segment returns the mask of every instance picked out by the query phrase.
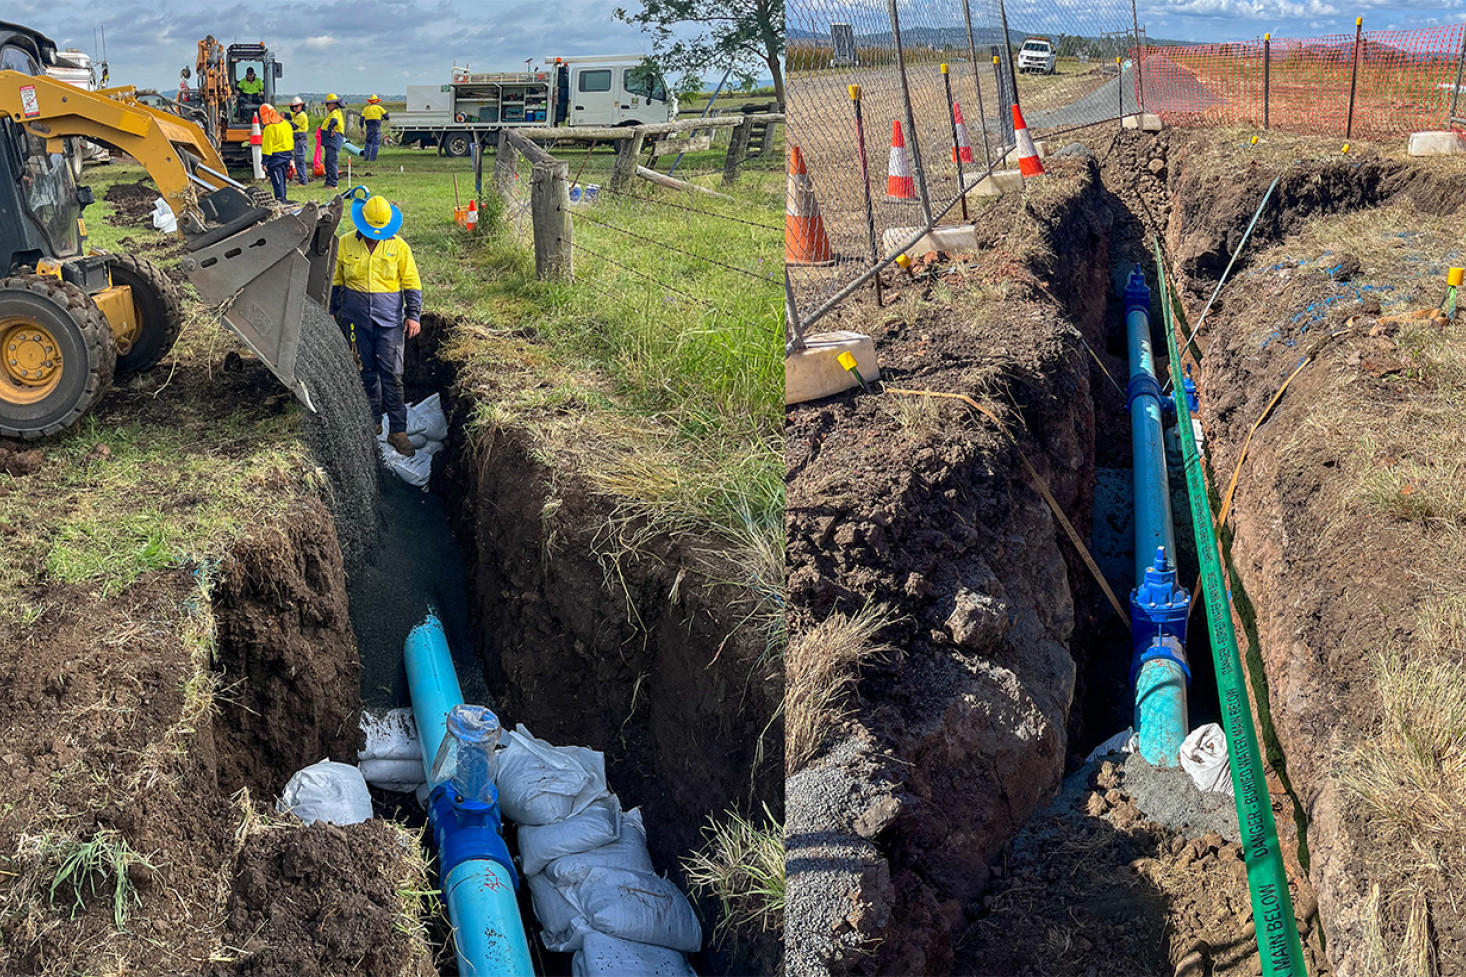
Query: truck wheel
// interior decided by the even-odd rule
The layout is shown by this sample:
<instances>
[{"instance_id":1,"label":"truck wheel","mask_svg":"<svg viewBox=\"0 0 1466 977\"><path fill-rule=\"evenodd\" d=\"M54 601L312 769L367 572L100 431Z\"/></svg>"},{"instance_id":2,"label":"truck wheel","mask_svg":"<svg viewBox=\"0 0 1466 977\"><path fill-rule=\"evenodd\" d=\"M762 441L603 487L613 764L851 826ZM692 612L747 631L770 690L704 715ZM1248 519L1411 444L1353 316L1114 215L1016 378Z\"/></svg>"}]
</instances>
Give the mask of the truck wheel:
<instances>
[{"instance_id":1,"label":"truck wheel","mask_svg":"<svg viewBox=\"0 0 1466 977\"><path fill-rule=\"evenodd\" d=\"M454 132L446 135L443 140L443 149L446 156L453 157L468 157L471 153L472 142L468 134L460 132Z\"/></svg>"},{"instance_id":2,"label":"truck wheel","mask_svg":"<svg viewBox=\"0 0 1466 977\"><path fill-rule=\"evenodd\" d=\"M60 280L32 275L21 275L0 279L0 425L0 435L30 439L56 434L72 426L96 404L112 381L116 358L113 334L105 316L80 288Z\"/></svg>"},{"instance_id":3,"label":"truck wheel","mask_svg":"<svg viewBox=\"0 0 1466 977\"><path fill-rule=\"evenodd\" d=\"M113 255L110 267L113 284L130 286L138 318L138 329L126 351L117 356L116 374L119 379L151 369L171 350L181 331L183 323L182 303L177 287L159 267L146 259L130 254Z\"/></svg>"}]
</instances>

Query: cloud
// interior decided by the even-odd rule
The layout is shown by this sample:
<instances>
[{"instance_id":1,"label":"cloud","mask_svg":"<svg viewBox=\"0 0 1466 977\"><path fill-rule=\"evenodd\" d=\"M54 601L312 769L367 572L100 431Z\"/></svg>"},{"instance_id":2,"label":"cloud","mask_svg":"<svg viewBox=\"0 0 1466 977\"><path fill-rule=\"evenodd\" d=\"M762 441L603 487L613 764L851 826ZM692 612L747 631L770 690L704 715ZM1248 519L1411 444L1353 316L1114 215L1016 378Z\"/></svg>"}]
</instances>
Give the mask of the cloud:
<instances>
[{"instance_id":1,"label":"cloud","mask_svg":"<svg viewBox=\"0 0 1466 977\"><path fill-rule=\"evenodd\" d=\"M337 43L337 39L332 35L326 34L307 38L304 42L305 47L312 49L325 49Z\"/></svg>"}]
</instances>

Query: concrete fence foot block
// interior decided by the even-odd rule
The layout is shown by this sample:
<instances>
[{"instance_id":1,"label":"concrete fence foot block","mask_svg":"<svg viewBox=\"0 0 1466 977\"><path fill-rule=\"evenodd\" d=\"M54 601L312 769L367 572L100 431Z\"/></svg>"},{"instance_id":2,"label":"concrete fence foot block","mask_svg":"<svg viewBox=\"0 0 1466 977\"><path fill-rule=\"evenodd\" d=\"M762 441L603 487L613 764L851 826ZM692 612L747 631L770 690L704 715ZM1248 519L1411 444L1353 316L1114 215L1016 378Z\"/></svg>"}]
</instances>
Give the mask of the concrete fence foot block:
<instances>
[{"instance_id":1,"label":"concrete fence foot block","mask_svg":"<svg viewBox=\"0 0 1466 977\"><path fill-rule=\"evenodd\" d=\"M1122 127L1126 129L1136 129L1149 132L1159 132L1164 128L1164 124L1160 116L1153 113L1144 112L1127 116L1122 119Z\"/></svg>"},{"instance_id":2,"label":"concrete fence foot block","mask_svg":"<svg viewBox=\"0 0 1466 977\"><path fill-rule=\"evenodd\" d=\"M874 343L869 336L849 331L837 331L806 337L806 347L786 356L785 406L826 398L857 386L857 379L839 364L838 357L847 350L855 357L858 371L868 383L880 378Z\"/></svg>"},{"instance_id":3,"label":"concrete fence foot block","mask_svg":"<svg viewBox=\"0 0 1466 977\"><path fill-rule=\"evenodd\" d=\"M1427 131L1412 133L1409 138L1408 151L1411 156L1457 155L1466 154L1466 140L1452 131Z\"/></svg>"},{"instance_id":4,"label":"concrete fence foot block","mask_svg":"<svg viewBox=\"0 0 1466 977\"><path fill-rule=\"evenodd\" d=\"M1005 193L1022 191L1023 178L1020 170L998 170L978 181L975 176L967 178L968 185L972 187L968 194L973 197L998 197Z\"/></svg>"},{"instance_id":5,"label":"concrete fence foot block","mask_svg":"<svg viewBox=\"0 0 1466 977\"><path fill-rule=\"evenodd\" d=\"M941 251L952 253L974 251L977 247L977 237L975 225L940 227L925 235L904 252L913 259L930 252ZM889 254L919 231L920 227L888 228L883 234L882 244L884 253Z\"/></svg>"}]
</instances>

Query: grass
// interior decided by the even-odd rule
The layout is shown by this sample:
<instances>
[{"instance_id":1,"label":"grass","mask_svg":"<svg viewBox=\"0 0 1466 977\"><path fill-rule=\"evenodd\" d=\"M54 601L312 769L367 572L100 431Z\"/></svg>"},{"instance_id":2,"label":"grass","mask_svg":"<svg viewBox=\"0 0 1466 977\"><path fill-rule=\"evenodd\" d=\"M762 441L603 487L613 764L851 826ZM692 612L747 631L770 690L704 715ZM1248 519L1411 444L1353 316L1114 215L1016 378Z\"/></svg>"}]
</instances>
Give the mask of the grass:
<instances>
[{"instance_id":1,"label":"grass","mask_svg":"<svg viewBox=\"0 0 1466 977\"><path fill-rule=\"evenodd\" d=\"M782 931L785 902L785 850L783 830L765 805L763 821L746 818L736 812L727 812L721 820L710 816L703 830L706 844L699 850L683 859L683 866L693 888L718 898L723 914L719 930L753 925L763 931Z\"/></svg>"},{"instance_id":2,"label":"grass","mask_svg":"<svg viewBox=\"0 0 1466 977\"><path fill-rule=\"evenodd\" d=\"M895 620L885 607L868 605L852 615L835 612L791 642L786 657L785 734L786 775L791 775L808 764L840 725L851 715L847 699L862 666L890 650L876 636Z\"/></svg>"},{"instance_id":3,"label":"grass","mask_svg":"<svg viewBox=\"0 0 1466 977\"><path fill-rule=\"evenodd\" d=\"M114 829L102 828L85 840L49 832L36 836L22 836L20 851L34 860L33 874L37 877L50 874L48 897L54 906L59 895L71 902L73 919L85 906L85 900L111 885L114 924L119 931L124 930L126 919L132 906L139 901L129 872L135 869L155 870L155 866L143 855L134 850L124 836Z\"/></svg>"}]
</instances>

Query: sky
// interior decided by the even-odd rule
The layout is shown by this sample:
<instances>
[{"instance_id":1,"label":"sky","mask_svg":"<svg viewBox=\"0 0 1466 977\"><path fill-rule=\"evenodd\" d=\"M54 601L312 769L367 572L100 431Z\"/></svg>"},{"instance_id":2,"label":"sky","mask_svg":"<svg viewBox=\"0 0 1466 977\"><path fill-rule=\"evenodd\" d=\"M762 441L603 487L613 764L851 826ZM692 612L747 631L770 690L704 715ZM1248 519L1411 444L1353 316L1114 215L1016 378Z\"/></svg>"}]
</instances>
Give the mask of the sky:
<instances>
[{"instance_id":1,"label":"sky","mask_svg":"<svg viewBox=\"0 0 1466 977\"><path fill-rule=\"evenodd\" d=\"M1199 41L1251 40L1269 32L1276 37L1307 38L1330 34L1353 34L1355 17L1363 17L1365 30L1406 30L1466 22L1466 3L1461 0L1416 0L1407 4L1394 0L1137 0L1137 13L1150 36Z\"/></svg>"},{"instance_id":2,"label":"sky","mask_svg":"<svg viewBox=\"0 0 1466 977\"><path fill-rule=\"evenodd\" d=\"M252 0L248 3L156 0L5 0L0 17L42 31L64 47L76 47L96 57L99 28L105 27L111 84L175 90L180 67L195 65L197 41L212 33L222 44L263 41L284 65L279 92L403 93L407 85L446 83L454 60L478 71L525 70L525 58L540 66L548 56L650 53L652 40L639 29L614 18L616 6L639 9L636 0L296 0Z\"/></svg>"}]
</instances>

